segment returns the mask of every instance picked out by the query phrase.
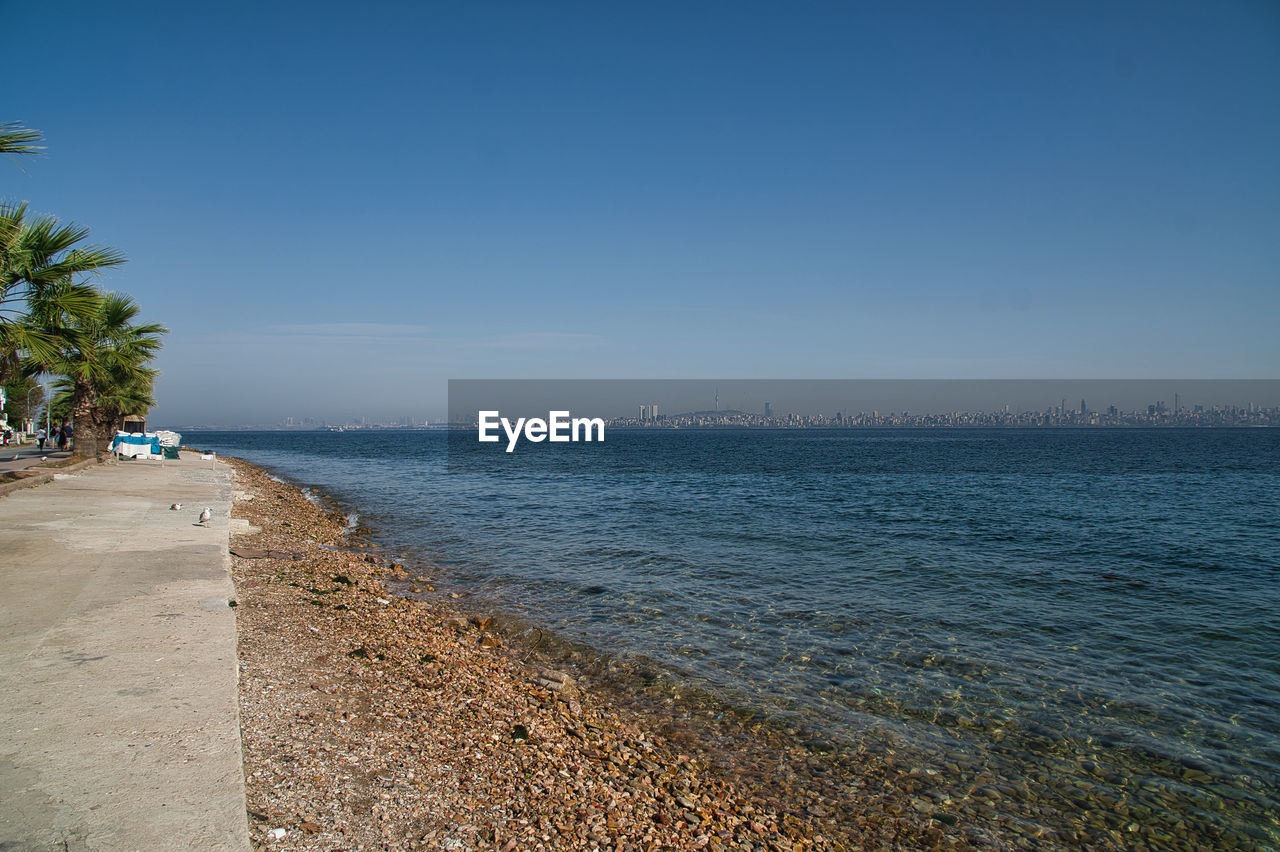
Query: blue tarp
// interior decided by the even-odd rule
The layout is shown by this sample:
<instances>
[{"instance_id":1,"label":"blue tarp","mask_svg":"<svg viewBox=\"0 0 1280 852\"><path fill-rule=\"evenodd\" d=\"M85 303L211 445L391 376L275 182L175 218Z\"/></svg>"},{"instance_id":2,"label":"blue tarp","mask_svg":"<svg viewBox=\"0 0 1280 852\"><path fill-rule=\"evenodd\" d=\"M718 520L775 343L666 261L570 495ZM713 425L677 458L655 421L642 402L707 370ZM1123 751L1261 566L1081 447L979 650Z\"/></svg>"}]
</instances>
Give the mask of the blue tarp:
<instances>
[{"instance_id":1,"label":"blue tarp","mask_svg":"<svg viewBox=\"0 0 1280 852\"><path fill-rule=\"evenodd\" d=\"M160 456L162 453L159 435L150 433L133 433L117 432L111 444L111 451L123 456L140 457Z\"/></svg>"}]
</instances>

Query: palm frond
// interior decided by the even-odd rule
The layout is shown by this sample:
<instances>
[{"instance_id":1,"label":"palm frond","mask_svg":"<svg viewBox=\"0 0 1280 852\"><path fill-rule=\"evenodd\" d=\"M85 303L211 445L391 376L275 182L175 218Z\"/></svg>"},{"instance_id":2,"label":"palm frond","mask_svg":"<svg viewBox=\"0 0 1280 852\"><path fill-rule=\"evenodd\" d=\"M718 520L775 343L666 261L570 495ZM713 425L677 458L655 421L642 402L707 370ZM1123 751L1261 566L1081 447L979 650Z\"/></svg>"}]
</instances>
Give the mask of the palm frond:
<instances>
[{"instance_id":1,"label":"palm frond","mask_svg":"<svg viewBox=\"0 0 1280 852\"><path fill-rule=\"evenodd\" d=\"M88 285L74 284L69 281L62 281L52 286L37 288L27 293L27 312L24 320L41 328L51 329L56 328L72 319L88 320L99 312L102 295L98 290Z\"/></svg>"},{"instance_id":2,"label":"palm frond","mask_svg":"<svg viewBox=\"0 0 1280 852\"><path fill-rule=\"evenodd\" d=\"M41 131L26 128L18 122L9 122L0 122L0 153L15 154L33 154L44 150L44 146L32 144L45 140Z\"/></svg>"}]
</instances>

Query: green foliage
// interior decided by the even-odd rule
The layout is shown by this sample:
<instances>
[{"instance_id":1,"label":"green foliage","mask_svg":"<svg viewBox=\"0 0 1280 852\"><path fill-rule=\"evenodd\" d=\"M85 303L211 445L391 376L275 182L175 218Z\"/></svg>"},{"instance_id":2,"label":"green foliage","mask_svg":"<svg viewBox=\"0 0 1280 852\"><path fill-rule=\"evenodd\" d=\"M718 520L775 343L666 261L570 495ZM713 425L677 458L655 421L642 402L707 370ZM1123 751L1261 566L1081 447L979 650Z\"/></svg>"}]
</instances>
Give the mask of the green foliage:
<instances>
[{"instance_id":1,"label":"green foliage","mask_svg":"<svg viewBox=\"0 0 1280 852\"><path fill-rule=\"evenodd\" d=\"M26 128L18 122L0 122L0 154L34 154L44 150L44 146L32 144L43 140L43 134L39 131Z\"/></svg>"},{"instance_id":2,"label":"green foliage","mask_svg":"<svg viewBox=\"0 0 1280 852\"><path fill-rule=\"evenodd\" d=\"M45 329L56 336L60 345L57 357L40 365L46 370L66 377L72 388L72 411L77 455L91 456L97 453L98 439L114 430L122 414L144 414L154 402L151 391L158 372L147 365L161 347L161 336L169 330L158 324L135 324L140 307L127 295L109 292L100 295L95 311L84 315L59 315Z\"/></svg>"},{"instance_id":3,"label":"green foliage","mask_svg":"<svg viewBox=\"0 0 1280 852\"><path fill-rule=\"evenodd\" d=\"M41 412L45 398L44 389L34 377L22 377L4 384L4 393L7 399L4 410L8 420L15 428Z\"/></svg>"},{"instance_id":4,"label":"green foliage","mask_svg":"<svg viewBox=\"0 0 1280 852\"><path fill-rule=\"evenodd\" d=\"M71 420L74 398L74 384L65 378L61 378L55 381L52 386L53 394L49 400L48 407L49 422L54 426Z\"/></svg>"},{"instance_id":5,"label":"green foliage","mask_svg":"<svg viewBox=\"0 0 1280 852\"><path fill-rule=\"evenodd\" d=\"M92 314L100 297L94 288L74 281L75 276L95 273L125 263L124 256L112 248L79 245L88 236L88 229L74 224L63 224L49 216L29 216L26 203L0 204L0 380L12 377L22 356L42 366L57 358L59 342L49 330L68 319L84 318Z\"/></svg>"},{"instance_id":6,"label":"green foliage","mask_svg":"<svg viewBox=\"0 0 1280 852\"><path fill-rule=\"evenodd\" d=\"M0 381L22 383L22 393L12 393L14 403L21 399L25 413L27 384L39 373L59 375L49 409L53 422L74 418L76 453L86 456L96 455L99 437L108 437L118 425L122 415L144 415L155 402L152 391L158 372L149 366L167 329L157 323L137 324L139 306L125 294L98 291L83 279L126 262L124 256L113 248L85 244L89 228L30 213L26 202L0 204ZM42 150L42 134L14 122L0 122L0 153L29 154Z\"/></svg>"}]
</instances>

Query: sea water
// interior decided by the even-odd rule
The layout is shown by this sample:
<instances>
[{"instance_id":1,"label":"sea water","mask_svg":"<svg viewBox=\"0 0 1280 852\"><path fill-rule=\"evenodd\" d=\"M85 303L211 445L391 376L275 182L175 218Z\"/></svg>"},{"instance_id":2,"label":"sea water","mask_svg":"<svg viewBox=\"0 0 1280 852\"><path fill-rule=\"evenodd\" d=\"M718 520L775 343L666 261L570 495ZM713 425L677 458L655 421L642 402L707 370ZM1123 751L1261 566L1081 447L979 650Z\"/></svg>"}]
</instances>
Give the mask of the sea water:
<instances>
[{"instance_id":1,"label":"sea water","mask_svg":"<svg viewBox=\"0 0 1280 852\"><path fill-rule=\"evenodd\" d=\"M186 443L259 463L296 482L321 486L360 514L379 541L437 564L441 582L573 640L638 658L742 708L784 719L835 742L892 753L898 762L925 769L936 788L930 807L976 825L995 843L1051 838L1111 847L1280 849L1280 431L1188 429L758 430L611 430L604 445L543 445L473 465L474 434L425 431L188 433Z\"/></svg>"}]
</instances>

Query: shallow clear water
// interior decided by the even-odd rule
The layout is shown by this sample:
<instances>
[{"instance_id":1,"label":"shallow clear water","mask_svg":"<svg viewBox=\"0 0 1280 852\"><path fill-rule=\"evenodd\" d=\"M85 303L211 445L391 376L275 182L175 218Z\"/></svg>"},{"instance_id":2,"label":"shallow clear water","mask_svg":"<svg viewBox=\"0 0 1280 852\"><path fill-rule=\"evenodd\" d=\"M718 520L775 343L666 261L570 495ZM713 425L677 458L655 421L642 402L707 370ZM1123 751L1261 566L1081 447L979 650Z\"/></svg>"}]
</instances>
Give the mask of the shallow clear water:
<instances>
[{"instance_id":1,"label":"shallow clear water","mask_svg":"<svg viewBox=\"0 0 1280 852\"><path fill-rule=\"evenodd\" d=\"M425 555L447 570L446 579L534 622L602 648L646 658L740 705L781 715L828 738L893 752L910 765L935 769L933 806L958 807L998 835L1049 836L1110 846L1280 848L1280 431L1171 430L980 430L614 431L604 445L523 445L515 454L477 455L471 433L397 431L341 433L191 433L184 442L260 463L298 482L320 484L361 512L385 543Z\"/></svg>"}]
</instances>

